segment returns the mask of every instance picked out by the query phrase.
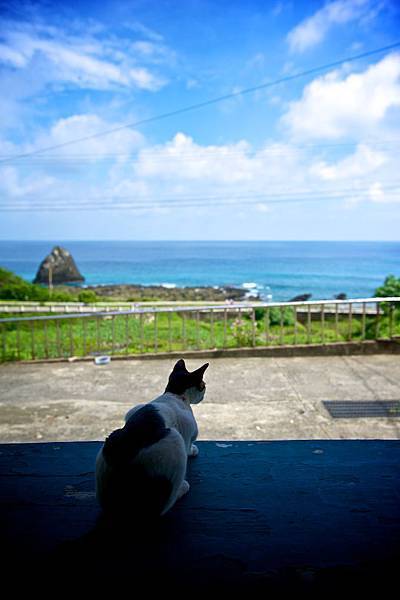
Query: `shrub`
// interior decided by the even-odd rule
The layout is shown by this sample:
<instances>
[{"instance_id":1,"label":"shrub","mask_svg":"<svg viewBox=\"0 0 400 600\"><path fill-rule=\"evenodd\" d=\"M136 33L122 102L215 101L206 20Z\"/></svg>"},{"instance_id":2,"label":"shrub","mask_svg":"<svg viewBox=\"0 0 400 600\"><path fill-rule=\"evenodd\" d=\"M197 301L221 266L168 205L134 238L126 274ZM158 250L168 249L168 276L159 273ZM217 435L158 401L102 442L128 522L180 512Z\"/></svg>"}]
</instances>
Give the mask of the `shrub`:
<instances>
[{"instance_id":1,"label":"shrub","mask_svg":"<svg viewBox=\"0 0 400 600\"><path fill-rule=\"evenodd\" d=\"M50 293L48 288L43 286L31 283L3 268L0 268L0 299L5 300L46 302L50 301L71 301L76 300L74 296L67 292L54 290Z\"/></svg>"},{"instance_id":2,"label":"shrub","mask_svg":"<svg viewBox=\"0 0 400 600\"><path fill-rule=\"evenodd\" d=\"M33 301L42 302L48 300L48 290L37 285L34 285L27 282L13 284L12 283L4 285L0 288L0 299L7 300Z\"/></svg>"},{"instance_id":3,"label":"shrub","mask_svg":"<svg viewBox=\"0 0 400 600\"><path fill-rule=\"evenodd\" d=\"M50 295L49 293L48 296L48 301L59 302L71 302L76 301L76 297L74 295L64 291L54 290L54 288Z\"/></svg>"},{"instance_id":4,"label":"shrub","mask_svg":"<svg viewBox=\"0 0 400 600\"><path fill-rule=\"evenodd\" d=\"M272 307L268 309L269 315L269 323L271 326L276 325L280 325L281 321L281 309L277 307ZM283 310L283 325L287 326L290 325L294 325L294 315L293 310L286 306ZM260 321L265 320L266 308L258 307L260 308L255 308L255 317L256 321ZM251 316L247 314L247 318L251 318Z\"/></svg>"},{"instance_id":5,"label":"shrub","mask_svg":"<svg viewBox=\"0 0 400 600\"><path fill-rule=\"evenodd\" d=\"M383 285L379 287L375 290L375 296L377 297L400 296L400 278L397 278L393 275L388 275L385 279ZM385 314L388 314L391 309L396 308L396 303L394 302L381 303L381 308ZM395 318L398 319L399 309L395 313Z\"/></svg>"},{"instance_id":6,"label":"shrub","mask_svg":"<svg viewBox=\"0 0 400 600\"><path fill-rule=\"evenodd\" d=\"M233 335L236 339L238 344L241 346L248 346L252 345L253 335L252 328L251 330L250 324L245 321L239 318L234 320L230 327ZM247 315L244 316L247 317Z\"/></svg>"},{"instance_id":7,"label":"shrub","mask_svg":"<svg viewBox=\"0 0 400 600\"><path fill-rule=\"evenodd\" d=\"M389 275L385 278L383 286L378 287L375 291L375 296L378 297L396 296L400 296L400 278L397 278L393 275Z\"/></svg>"},{"instance_id":8,"label":"shrub","mask_svg":"<svg viewBox=\"0 0 400 600\"><path fill-rule=\"evenodd\" d=\"M27 284L27 282L22 278L18 276L12 272L4 268L0 267L0 287L11 284L14 285Z\"/></svg>"},{"instance_id":9,"label":"shrub","mask_svg":"<svg viewBox=\"0 0 400 600\"><path fill-rule=\"evenodd\" d=\"M96 294L93 290L82 290L78 295L78 300L79 302L83 302L86 304L93 303L98 301L98 298Z\"/></svg>"}]
</instances>

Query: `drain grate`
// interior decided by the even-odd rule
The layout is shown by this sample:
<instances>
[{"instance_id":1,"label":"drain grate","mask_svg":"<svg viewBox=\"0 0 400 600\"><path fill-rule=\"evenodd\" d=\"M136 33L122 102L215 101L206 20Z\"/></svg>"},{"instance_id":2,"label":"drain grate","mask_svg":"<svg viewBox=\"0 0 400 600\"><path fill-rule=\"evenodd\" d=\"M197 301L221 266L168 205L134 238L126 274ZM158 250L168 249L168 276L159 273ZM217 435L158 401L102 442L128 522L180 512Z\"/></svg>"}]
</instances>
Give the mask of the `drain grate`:
<instances>
[{"instance_id":1,"label":"drain grate","mask_svg":"<svg viewBox=\"0 0 400 600\"><path fill-rule=\"evenodd\" d=\"M332 418L354 418L375 417L396 418L400 418L400 401L323 401L323 404Z\"/></svg>"}]
</instances>

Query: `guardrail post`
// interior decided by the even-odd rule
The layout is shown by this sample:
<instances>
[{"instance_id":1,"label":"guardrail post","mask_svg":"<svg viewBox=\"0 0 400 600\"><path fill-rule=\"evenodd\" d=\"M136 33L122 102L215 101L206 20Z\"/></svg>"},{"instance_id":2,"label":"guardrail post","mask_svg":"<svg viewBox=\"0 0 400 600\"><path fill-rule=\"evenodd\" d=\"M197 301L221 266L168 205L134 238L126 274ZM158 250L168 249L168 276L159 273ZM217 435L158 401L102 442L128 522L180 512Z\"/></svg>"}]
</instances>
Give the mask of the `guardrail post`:
<instances>
[{"instance_id":1,"label":"guardrail post","mask_svg":"<svg viewBox=\"0 0 400 600\"><path fill-rule=\"evenodd\" d=\"M215 344L214 335L214 313L212 307L210 310L210 344L211 348L214 348Z\"/></svg>"},{"instance_id":2,"label":"guardrail post","mask_svg":"<svg viewBox=\"0 0 400 600\"><path fill-rule=\"evenodd\" d=\"M73 334L72 329L73 325L72 323L72 319L69 319L69 330L70 348L70 355L71 357L74 355L74 351Z\"/></svg>"},{"instance_id":3,"label":"guardrail post","mask_svg":"<svg viewBox=\"0 0 400 600\"><path fill-rule=\"evenodd\" d=\"M283 336L284 318L284 310L282 306L280 306L280 336L279 341L280 345L283 345Z\"/></svg>"},{"instance_id":4,"label":"guardrail post","mask_svg":"<svg viewBox=\"0 0 400 600\"><path fill-rule=\"evenodd\" d=\"M310 305L308 305L307 309L307 343L310 343L311 341L311 312Z\"/></svg>"},{"instance_id":5,"label":"guardrail post","mask_svg":"<svg viewBox=\"0 0 400 600\"><path fill-rule=\"evenodd\" d=\"M47 321L44 321L44 337L45 355L46 359L50 358L49 357L48 337L47 322Z\"/></svg>"},{"instance_id":6,"label":"guardrail post","mask_svg":"<svg viewBox=\"0 0 400 600\"><path fill-rule=\"evenodd\" d=\"M101 317L96 317L96 352L99 353L100 351L100 323Z\"/></svg>"},{"instance_id":7,"label":"guardrail post","mask_svg":"<svg viewBox=\"0 0 400 600\"><path fill-rule=\"evenodd\" d=\"M17 322L16 333L17 352L17 357L19 361L21 358L21 353L20 334L20 327L19 322Z\"/></svg>"},{"instance_id":8,"label":"guardrail post","mask_svg":"<svg viewBox=\"0 0 400 600\"><path fill-rule=\"evenodd\" d=\"M339 309L339 305L337 303L335 306L335 341L337 342L339 338L338 318Z\"/></svg>"},{"instance_id":9,"label":"guardrail post","mask_svg":"<svg viewBox=\"0 0 400 600\"><path fill-rule=\"evenodd\" d=\"M393 304L391 303L389 303L389 336L391 340L393 337Z\"/></svg>"},{"instance_id":10,"label":"guardrail post","mask_svg":"<svg viewBox=\"0 0 400 600\"><path fill-rule=\"evenodd\" d=\"M363 302L362 315L362 328L361 337L362 341L365 341L366 337L366 304L367 303Z\"/></svg>"},{"instance_id":11,"label":"guardrail post","mask_svg":"<svg viewBox=\"0 0 400 600\"><path fill-rule=\"evenodd\" d=\"M144 347L144 326L143 322L144 316L142 312L140 312L139 320L140 336L140 352L143 353Z\"/></svg>"},{"instance_id":12,"label":"guardrail post","mask_svg":"<svg viewBox=\"0 0 400 600\"><path fill-rule=\"evenodd\" d=\"M83 356L87 356L88 353L87 348L87 320L84 316L83 318L83 323L82 321L83 329Z\"/></svg>"},{"instance_id":13,"label":"guardrail post","mask_svg":"<svg viewBox=\"0 0 400 600\"><path fill-rule=\"evenodd\" d=\"M57 354L60 359L62 355L62 348L60 330L60 322L57 318L55 322L56 326L56 338Z\"/></svg>"},{"instance_id":14,"label":"guardrail post","mask_svg":"<svg viewBox=\"0 0 400 600\"><path fill-rule=\"evenodd\" d=\"M241 332L242 322L242 311L240 307L239 306L238 319L238 324L239 322L238 330L237 345L240 346L240 342L239 337Z\"/></svg>"},{"instance_id":15,"label":"guardrail post","mask_svg":"<svg viewBox=\"0 0 400 600\"><path fill-rule=\"evenodd\" d=\"M325 344L325 321L324 304L321 304L321 340L322 344Z\"/></svg>"},{"instance_id":16,"label":"guardrail post","mask_svg":"<svg viewBox=\"0 0 400 600\"><path fill-rule=\"evenodd\" d=\"M223 343L223 348L226 348L227 346L227 310L228 309L224 308L224 324Z\"/></svg>"},{"instance_id":17,"label":"guardrail post","mask_svg":"<svg viewBox=\"0 0 400 600\"><path fill-rule=\"evenodd\" d=\"M155 310L154 315L154 350L156 354L158 351L158 314Z\"/></svg>"},{"instance_id":18,"label":"guardrail post","mask_svg":"<svg viewBox=\"0 0 400 600\"><path fill-rule=\"evenodd\" d=\"M256 343L256 322L255 313L255 309L253 306L251 314L252 326L252 346L255 347Z\"/></svg>"},{"instance_id":19,"label":"guardrail post","mask_svg":"<svg viewBox=\"0 0 400 600\"><path fill-rule=\"evenodd\" d=\"M349 314L348 327L349 325L348 334L348 338L350 342L352 339L352 303L349 303L349 311L348 316Z\"/></svg>"},{"instance_id":20,"label":"guardrail post","mask_svg":"<svg viewBox=\"0 0 400 600\"><path fill-rule=\"evenodd\" d=\"M6 326L4 325L1 326L2 338L2 361L5 361L6 355L6 336L5 334Z\"/></svg>"},{"instance_id":21,"label":"guardrail post","mask_svg":"<svg viewBox=\"0 0 400 600\"><path fill-rule=\"evenodd\" d=\"M270 310L267 306L265 313L265 335L266 345L269 345L270 339Z\"/></svg>"},{"instance_id":22,"label":"guardrail post","mask_svg":"<svg viewBox=\"0 0 400 600\"><path fill-rule=\"evenodd\" d=\"M170 310L168 313L168 344L169 350L171 353L172 347L172 314Z\"/></svg>"},{"instance_id":23,"label":"guardrail post","mask_svg":"<svg viewBox=\"0 0 400 600\"><path fill-rule=\"evenodd\" d=\"M186 313L184 312L182 312L182 349L185 350L186 350L187 343L186 336Z\"/></svg>"},{"instance_id":24,"label":"guardrail post","mask_svg":"<svg viewBox=\"0 0 400 600\"><path fill-rule=\"evenodd\" d=\"M380 311L380 305L377 301L376 306L376 310L375 329L375 339L379 339L379 329Z\"/></svg>"},{"instance_id":25,"label":"guardrail post","mask_svg":"<svg viewBox=\"0 0 400 600\"><path fill-rule=\"evenodd\" d=\"M111 355L114 355L115 351L115 315L112 315L111 318Z\"/></svg>"},{"instance_id":26,"label":"guardrail post","mask_svg":"<svg viewBox=\"0 0 400 600\"><path fill-rule=\"evenodd\" d=\"M200 314L198 310L196 312L196 348L199 349L200 349L200 345L199 330L199 324Z\"/></svg>"},{"instance_id":27,"label":"guardrail post","mask_svg":"<svg viewBox=\"0 0 400 600\"><path fill-rule=\"evenodd\" d=\"M35 321L31 321L31 356L32 360L35 360L36 356L35 347Z\"/></svg>"},{"instance_id":28,"label":"guardrail post","mask_svg":"<svg viewBox=\"0 0 400 600\"><path fill-rule=\"evenodd\" d=\"M129 314L126 314L125 317L125 353L128 354L129 350L129 345L130 341L129 336Z\"/></svg>"}]
</instances>

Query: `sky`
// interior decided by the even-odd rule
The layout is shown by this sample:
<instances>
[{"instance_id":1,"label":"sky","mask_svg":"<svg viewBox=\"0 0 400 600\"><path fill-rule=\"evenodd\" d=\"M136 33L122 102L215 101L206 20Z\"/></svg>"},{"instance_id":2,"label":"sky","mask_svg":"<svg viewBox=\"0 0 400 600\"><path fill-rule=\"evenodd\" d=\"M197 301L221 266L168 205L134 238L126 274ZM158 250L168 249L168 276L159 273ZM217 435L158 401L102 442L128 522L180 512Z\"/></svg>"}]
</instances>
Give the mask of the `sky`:
<instances>
[{"instance_id":1,"label":"sky","mask_svg":"<svg viewBox=\"0 0 400 600\"><path fill-rule=\"evenodd\" d=\"M357 59L352 58L400 42L400 2L396 0L309 0L305 1L229 0L101 0L0 2L0 240L400 240L400 46ZM207 101L228 96L217 103Z\"/></svg>"}]
</instances>

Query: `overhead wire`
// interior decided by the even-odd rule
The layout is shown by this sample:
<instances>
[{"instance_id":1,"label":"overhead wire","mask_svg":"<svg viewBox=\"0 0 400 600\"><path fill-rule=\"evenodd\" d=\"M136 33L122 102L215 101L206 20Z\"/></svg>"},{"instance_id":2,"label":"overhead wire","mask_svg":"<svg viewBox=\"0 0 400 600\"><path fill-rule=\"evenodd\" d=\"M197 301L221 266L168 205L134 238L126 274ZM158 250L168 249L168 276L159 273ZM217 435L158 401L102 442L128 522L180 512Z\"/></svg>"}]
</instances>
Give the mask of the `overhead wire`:
<instances>
[{"instance_id":1,"label":"overhead wire","mask_svg":"<svg viewBox=\"0 0 400 600\"><path fill-rule=\"evenodd\" d=\"M77 203L64 199L52 202L48 199L44 202L40 203L5 205L0 205L0 212L44 212L48 211L57 212L71 211L100 210L114 211L129 210L150 210L166 208L197 208L201 207L214 208L225 206L244 208L256 204L279 204L336 200L340 199L345 200L359 198L371 192L371 188L364 187L339 190L315 190L295 192L284 192L272 194L267 192L261 193L243 194L239 196L212 196L158 198L139 199L132 196L117 196L112 203L105 197ZM379 192L389 192L400 191L400 181L392 185L379 187ZM126 201L121 203L121 199Z\"/></svg>"},{"instance_id":2,"label":"overhead wire","mask_svg":"<svg viewBox=\"0 0 400 600\"><path fill-rule=\"evenodd\" d=\"M290 142L281 143L277 142L257 149L249 148L233 148L209 146L199 147L199 151L192 150L187 152L173 146L166 147L159 151L152 149L144 148L132 153L120 153L69 155L38 156L19 159L19 166L52 166L65 163L69 166L81 166L86 168L88 163L98 164L98 162L124 160L126 164L133 165L144 163L154 165L170 160L188 163L201 161L214 156L222 160L225 158L238 157L249 160L261 159L264 155L273 156L290 156L296 154L298 149L332 149L365 145L369 147L385 148L400 144L400 140L383 140L379 141L360 140L349 142L324 144L320 143L312 144L298 144Z\"/></svg>"}]
</instances>

